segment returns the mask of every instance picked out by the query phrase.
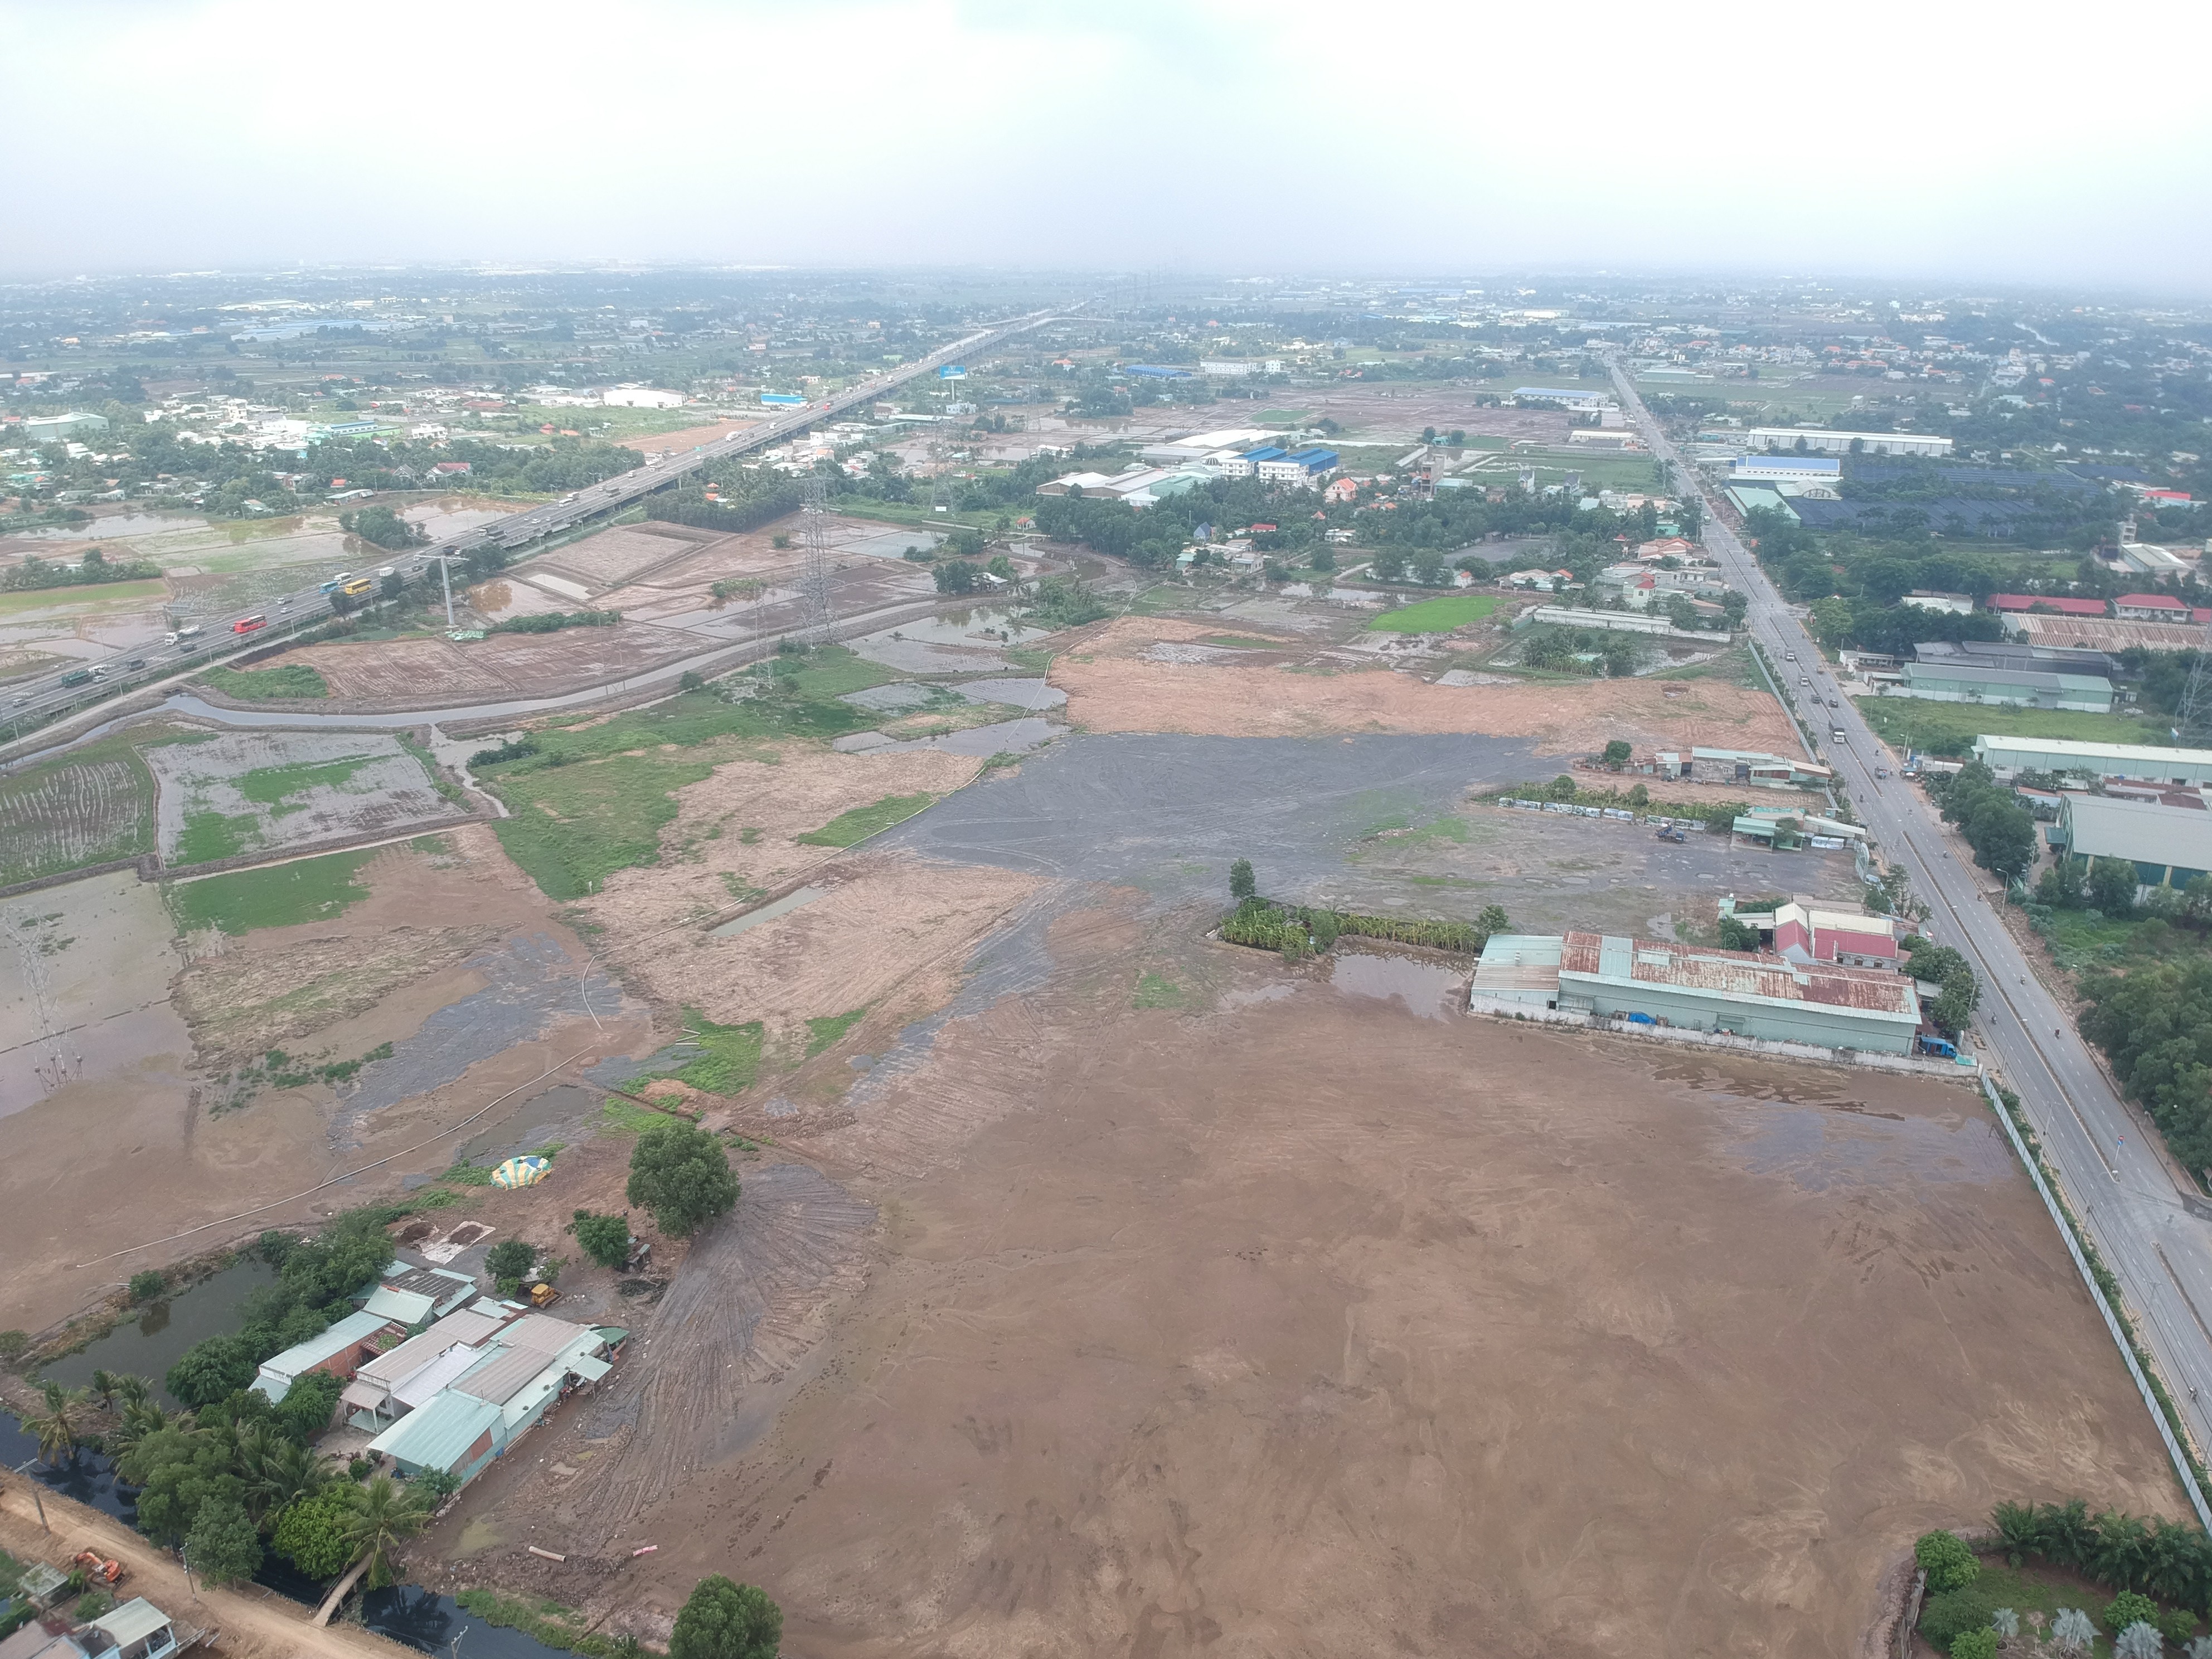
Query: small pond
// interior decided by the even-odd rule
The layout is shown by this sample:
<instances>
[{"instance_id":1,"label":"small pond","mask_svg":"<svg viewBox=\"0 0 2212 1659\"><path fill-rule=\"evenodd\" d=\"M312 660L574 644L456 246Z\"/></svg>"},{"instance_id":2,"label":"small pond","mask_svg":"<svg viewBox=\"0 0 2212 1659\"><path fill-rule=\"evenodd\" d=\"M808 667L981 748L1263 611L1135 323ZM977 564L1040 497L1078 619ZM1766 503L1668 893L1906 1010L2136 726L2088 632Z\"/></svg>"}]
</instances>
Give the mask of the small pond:
<instances>
[{"instance_id":1,"label":"small pond","mask_svg":"<svg viewBox=\"0 0 2212 1659\"><path fill-rule=\"evenodd\" d=\"M242 1257L232 1266L175 1295L148 1304L132 1322L119 1325L79 1352L46 1366L40 1376L73 1388L86 1385L95 1370L141 1376L153 1383L160 1403L173 1409L178 1404L161 1385L167 1372L190 1346L207 1336L233 1333L240 1328L240 1309L251 1291L274 1280L274 1271L257 1258Z\"/></svg>"}]
</instances>

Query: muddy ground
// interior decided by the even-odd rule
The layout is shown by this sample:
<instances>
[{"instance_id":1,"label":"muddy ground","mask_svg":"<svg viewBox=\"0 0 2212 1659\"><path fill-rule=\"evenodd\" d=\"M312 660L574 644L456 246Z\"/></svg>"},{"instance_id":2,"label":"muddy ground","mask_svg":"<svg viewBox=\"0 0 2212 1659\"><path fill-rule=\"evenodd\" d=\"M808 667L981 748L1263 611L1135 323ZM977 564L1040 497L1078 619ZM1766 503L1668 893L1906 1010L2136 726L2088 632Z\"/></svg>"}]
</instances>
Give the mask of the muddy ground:
<instances>
[{"instance_id":1,"label":"muddy ground","mask_svg":"<svg viewBox=\"0 0 2212 1659\"><path fill-rule=\"evenodd\" d=\"M33 994L0 1000L11 1063L58 1054L70 1073L57 1088L33 1078L0 1122L0 1328L40 1329L143 1267L162 1265L285 1222L309 1221L447 1167L465 1137L441 1133L496 1102L494 1123L542 1088L605 1058L650 1048L650 1024L603 974L585 975L590 954L480 825L380 851L358 874L370 896L321 921L195 938L189 967L155 888L128 873L70 884L32 896L71 945L46 957ZM252 1088L236 1106L217 1074L271 1045L317 1062L362 1056L389 1041L395 1049L341 1087ZM373 1176L308 1194L335 1173L403 1153Z\"/></svg>"},{"instance_id":2,"label":"muddy ground","mask_svg":"<svg viewBox=\"0 0 2212 1659\"><path fill-rule=\"evenodd\" d=\"M1054 660L1049 678L1067 694L1070 720L1093 732L1171 732L1255 737L1302 737L1329 732L1463 732L1532 738L1542 754L1582 753L1622 737L1639 749L1699 745L1796 753L1796 741L1786 716L1771 695L1711 678L1685 681L1640 678L1562 684L1512 681L1451 686L1393 668L1387 654L1349 657L1329 643L1255 635L1277 648L1261 651L1208 643L1233 631L1185 621L1130 617L1117 620ZM1407 668L1434 673L1443 665L1409 655Z\"/></svg>"},{"instance_id":3,"label":"muddy ground","mask_svg":"<svg viewBox=\"0 0 2212 1659\"><path fill-rule=\"evenodd\" d=\"M1147 920L1134 895L1104 896L1048 927L1049 982L947 1022L926 1062L852 1098L855 1121L787 1144L821 1170L754 1180L732 1224L694 1246L665 1305L695 1312L652 1326L629 1387L569 1417L534 1455L568 1473L472 1514L501 1540L475 1566L507 1576L524 1542L640 1562L568 1575L653 1627L705 1571L726 1571L775 1587L795 1645L814 1653L1343 1652L1794 1653L1850 1651L1883 1561L1925 1526L1978 1517L1996 1498L2095 1490L2137 1511L2177 1512L2162 1450L2039 1203L1974 1094L1946 1084L1703 1060L1413 1011ZM1207 990L1202 1011L1131 1007L1142 961ZM749 1285L744 1318L697 1311L704 1284ZM559 1568L517 1572L556 1594ZM848 1258L866 1233L865 1285Z\"/></svg>"}]
</instances>

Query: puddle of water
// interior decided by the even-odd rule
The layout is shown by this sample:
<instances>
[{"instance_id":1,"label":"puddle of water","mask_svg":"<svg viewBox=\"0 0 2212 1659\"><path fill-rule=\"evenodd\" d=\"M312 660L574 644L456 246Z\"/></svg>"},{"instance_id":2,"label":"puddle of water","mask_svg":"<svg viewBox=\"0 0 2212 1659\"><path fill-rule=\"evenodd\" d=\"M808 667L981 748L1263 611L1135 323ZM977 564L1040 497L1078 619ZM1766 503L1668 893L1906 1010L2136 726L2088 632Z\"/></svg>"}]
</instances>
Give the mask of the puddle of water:
<instances>
[{"instance_id":1,"label":"puddle of water","mask_svg":"<svg viewBox=\"0 0 2212 1659\"><path fill-rule=\"evenodd\" d=\"M822 896L825 890L813 886L805 886L780 899L710 929L711 937L732 937L796 910Z\"/></svg>"},{"instance_id":2,"label":"puddle of water","mask_svg":"<svg viewBox=\"0 0 2212 1659\"><path fill-rule=\"evenodd\" d=\"M563 1124L575 1124L599 1115L603 1093L574 1085L560 1085L533 1096L506 1119L464 1144L459 1157L479 1164L494 1164L508 1157L534 1151L556 1138L556 1132Z\"/></svg>"},{"instance_id":3,"label":"puddle of water","mask_svg":"<svg viewBox=\"0 0 2212 1659\"><path fill-rule=\"evenodd\" d=\"M205 528L209 520L196 514L162 515L138 513L96 517L88 525L42 527L10 532L13 538L26 540L88 540L140 536L166 531Z\"/></svg>"},{"instance_id":4,"label":"puddle of water","mask_svg":"<svg viewBox=\"0 0 2212 1659\"><path fill-rule=\"evenodd\" d=\"M252 1291L274 1280L274 1271L257 1259L246 1258L172 1297L149 1304L134 1324L120 1325L80 1352L58 1359L45 1369L43 1376L72 1388L87 1384L95 1369L143 1376L154 1384L156 1396L167 1407L179 1405L161 1385L167 1371L192 1344L205 1337L237 1330L240 1304Z\"/></svg>"},{"instance_id":5,"label":"puddle of water","mask_svg":"<svg viewBox=\"0 0 2212 1659\"><path fill-rule=\"evenodd\" d=\"M1036 712L1065 706L1067 694L1040 678L1006 678L975 680L957 685L953 689L963 697L972 703L994 703L1009 705Z\"/></svg>"},{"instance_id":6,"label":"puddle of water","mask_svg":"<svg viewBox=\"0 0 2212 1659\"><path fill-rule=\"evenodd\" d=\"M941 644L1005 644L1043 637L1050 629L1022 626L1009 611L980 607L970 610L952 611L900 624L895 631L902 640Z\"/></svg>"},{"instance_id":7,"label":"puddle of water","mask_svg":"<svg viewBox=\"0 0 2212 1659\"><path fill-rule=\"evenodd\" d=\"M1332 988L1352 995L1401 1001L1410 1012L1425 1018L1444 1019L1452 1016L1452 1006L1465 986L1467 976L1457 969L1411 958L1345 951L1340 948L1333 954Z\"/></svg>"}]
</instances>

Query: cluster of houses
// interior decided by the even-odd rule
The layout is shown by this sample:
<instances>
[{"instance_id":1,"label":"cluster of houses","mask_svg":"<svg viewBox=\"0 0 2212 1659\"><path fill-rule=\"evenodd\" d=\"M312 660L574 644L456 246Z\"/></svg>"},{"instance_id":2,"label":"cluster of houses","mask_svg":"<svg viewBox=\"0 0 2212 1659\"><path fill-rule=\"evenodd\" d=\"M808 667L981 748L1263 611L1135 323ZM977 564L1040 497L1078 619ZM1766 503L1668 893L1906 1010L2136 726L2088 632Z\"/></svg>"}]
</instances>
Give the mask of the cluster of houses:
<instances>
[{"instance_id":1,"label":"cluster of houses","mask_svg":"<svg viewBox=\"0 0 2212 1659\"><path fill-rule=\"evenodd\" d=\"M0 1642L0 1659L167 1659L199 1644L210 1633L178 1624L172 1617L143 1596L131 1599L89 1620L76 1620L54 1610L68 1595L66 1574L40 1565L26 1574L21 1591L38 1610L30 1620Z\"/></svg>"},{"instance_id":2,"label":"cluster of houses","mask_svg":"<svg viewBox=\"0 0 2212 1659\"><path fill-rule=\"evenodd\" d=\"M342 1423L368 1437L364 1450L408 1476L434 1469L467 1482L543 1419L556 1402L605 1376L628 1334L622 1328L580 1325L514 1302L478 1295L472 1278L450 1269L394 1263L380 1279L359 1311L263 1363L252 1388L273 1401L281 1401L299 1376L323 1371L343 1382L339 1407Z\"/></svg>"}]
</instances>

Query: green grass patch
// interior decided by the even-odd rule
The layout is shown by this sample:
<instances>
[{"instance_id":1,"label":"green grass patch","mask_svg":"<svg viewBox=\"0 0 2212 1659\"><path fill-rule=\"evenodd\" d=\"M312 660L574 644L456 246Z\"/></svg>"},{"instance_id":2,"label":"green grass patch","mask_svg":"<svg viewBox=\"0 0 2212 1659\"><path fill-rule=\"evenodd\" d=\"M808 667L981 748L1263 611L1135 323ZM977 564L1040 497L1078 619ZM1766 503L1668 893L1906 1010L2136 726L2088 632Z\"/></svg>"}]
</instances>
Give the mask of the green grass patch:
<instances>
[{"instance_id":1,"label":"green grass patch","mask_svg":"<svg viewBox=\"0 0 2212 1659\"><path fill-rule=\"evenodd\" d=\"M256 929L326 920L369 896L369 889L356 879L358 872L375 854L375 849L364 849L298 860L279 866L169 884L165 893L179 931L189 932L211 927L234 936Z\"/></svg>"},{"instance_id":2,"label":"green grass patch","mask_svg":"<svg viewBox=\"0 0 2212 1659\"><path fill-rule=\"evenodd\" d=\"M53 760L0 779L0 885L118 860L140 856L155 849L154 786L150 775L131 741L113 737L84 745Z\"/></svg>"},{"instance_id":3,"label":"green grass patch","mask_svg":"<svg viewBox=\"0 0 2212 1659\"><path fill-rule=\"evenodd\" d=\"M1975 737L1985 734L2164 746L2171 744L2169 730L2154 720L2111 714L2023 708L1984 704L1960 704L1905 697L1864 697L1856 700L1856 707L1879 738L1898 748L1957 759L1970 756Z\"/></svg>"},{"instance_id":4,"label":"green grass patch","mask_svg":"<svg viewBox=\"0 0 2212 1659\"><path fill-rule=\"evenodd\" d=\"M1312 420L1312 410L1277 409L1261 411L1251 418L1261 424L1302 425Z\"/></svg>"},{"instance_id":5,"label":"green grass patch","mask_svg":"<svg viewBox=\"0 0 2212 1659\"><path fill-rule=\"evenodd\" d=\"M235 787L245 799L278 809L277 816L285 810L282 805L290 797L304 793L316 787L340 786L377 757L371 755L322 763L301 763L252 769L237 780Z\"/></svg>"},{"instance_id":6,"label":"green grass patch","mask_svg":"<svg viewBox=\"0 0 2212 1659\"><path fill-rule=\"evenodd\" d=\"M867 1011L865 1006L839 1015L810 1018L806 1022L810 1036L805 1050L805 1057L811 1058L834 1045L865 1017Z\"/></svg>"},{"instance_id":7,"label":"green grass patch","mask_svg":"<svg viewBox=\"0 0 2212 1659\"><path fill-rule=\"evenodd\" d=\"M1146 970L1141 974L1133 995L1132 1005L1136 1009L1176 1009L1183 1006L1186 1000L1183 989L1174 980Z\"/></svg>"},{"instance_id":8,"label":"green grass patch","mask_svg":"<svg viewBox=\"0 0 2212 1659\"><path fill-rule=\"evenodd\" d=\"M672 1121L669 1115L617 1097L607 1097L603 1104L602 1124L604 1132L624 1134L641 1134L652 1128Z\"/></svg>"},{"instance_id":9,"label":"green grass patch","mask_svg":"<svg viewBox=\"0 0 2212 1659\"><path fill-rule=\"evenodd\" d=\"M935 802L935 795L923 791L911 795L885 797L869 806L856 808L842 814L823 828L793 838L800 843L836 848L848 848L920 812Z\"/></svg>"},{"instance_id":10,"label":"green grass patch","mask_svg":"<svg viewBox=\"0 0 2212 1659\"><path fill-rule=\"evenodd\" d=\"M1234 635L1204 635L1200 642L1221 647L1266 650L1278 650L1285 648L1283 641Z\"/></svg>"},{"instance_id":11,"label":"green grass patch","mask_svg":"<svg viewBox=\"0 0 2212 1659\"><path fill-rule=\"evenodd\" d=\"M489 1188L493 1183L493 1171L491 1167L460 1161L450 1167L439 1179L453 1185L466 1188Z\"/></svg>"},{"instance_id":12,"label":"green grass patch","mask_svg":"<svg viewBox=\"0 0 2212 1659\"><path fill-rule=\"evenodd\" d=\"M772 659L776 679L802 698L815 699L835 697L902 678L896 672L840 646L821 646L804 658L780 658Z\"/></svg>"},{"instance_id":13,"label":"green grass patch","mask_svg":"<svg viewBox=\"0 0 2212 1659\"><path fill-rule=\"evenodd\" d=\"M227 816L210 809L187 813L175 849L175 862L187 866L232 857L248 849L258 837L258 819L252 814Z\"/></svg>"},{"instance_id":14,"label":"green grass patch","mask_svg":"<svg viewBox=\"0 0 2212 1659\"><path fill-rule=\"evenodd\" d=\"M306 664L294 664L277 668L262 670L241 670L211 665L200 678L212 689L226 696L242 701L313 699L328 697L329 685L318 671Z\"/></svg>"},{"instance_id":15,"label":"green grass patch","mask_svg":"<svg viewBox=\"0 0 2212 1659\"><path fill-rule=\"evenodd\" d=\"M50 609L60 605L79 609L137 609L167 598L167 584L158 579L136 581L88 584L0 593L0 618Z\"/></svg>"},{"instance_id":16,"label":"green grass patch","mask_svg":"<svg viewBox=\"0 0 2212 1659\"><path fill-rule=\"evenodd\" d=\"M659 861L660 832L678 811L673 792L711 775L711 763L623 754L593 763L514 773L495 781L493 786L514 814L493 826L508 855L555 901L574 900L598 891L609 874L628 867L651 866Z\"/></svg>"},{"instance_id":17,"label":"green grass patch","mask_svg":"<svg viewBox=\"0 0 2212 1659\"><path fill-rule=\"evenodd\" d=\"M1368 625L1370 630L1409 633L1447 632L1490 616L1504 601L1499 596L1486 594L1457 594L1419 601L1384 612L1370 620Z\"/></svg>"},{"instance_id":18,"label":"green grass patch","mask_svg":"<svg viewBox=\"0 0 2212 1659\"><path fill-rule=\"evenodd\" d=\"M699 1010L686 1006L684 1011L686 1034L703 1052L678 1071L658 1073L716 1095L732 1096L750 1086L758 1076L765 1028L758 1020L727 1026L708 1020Z\"/></svg>"}]
</instances>

